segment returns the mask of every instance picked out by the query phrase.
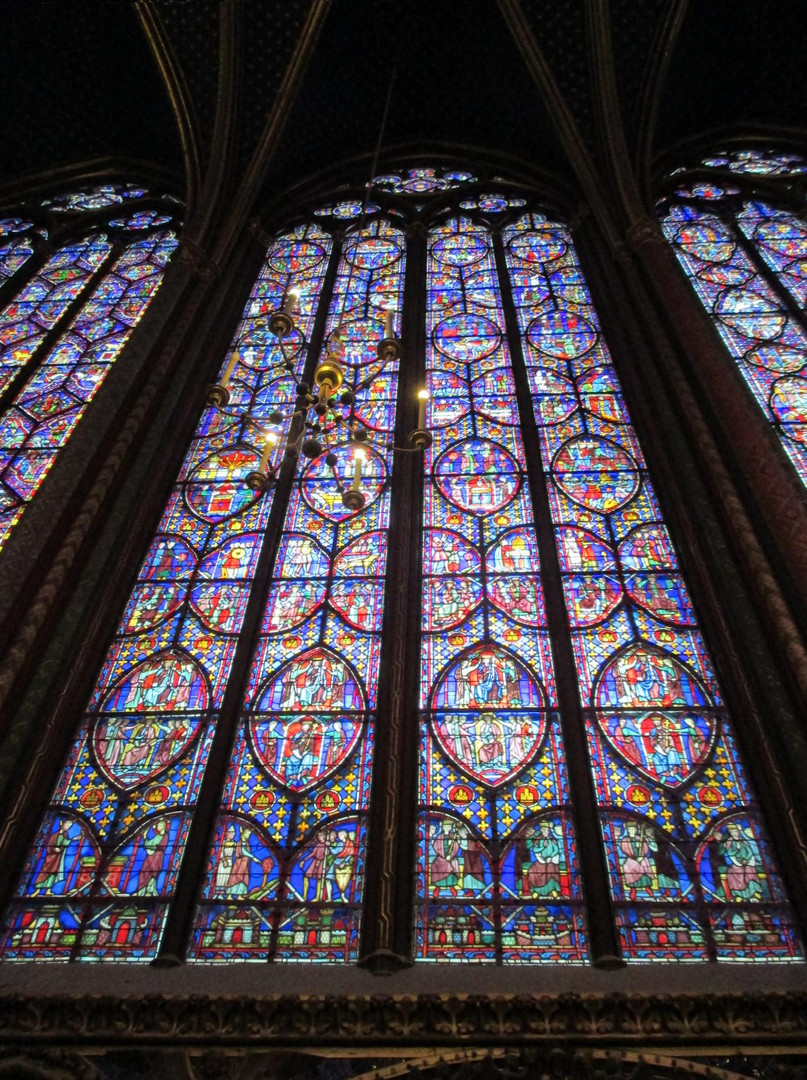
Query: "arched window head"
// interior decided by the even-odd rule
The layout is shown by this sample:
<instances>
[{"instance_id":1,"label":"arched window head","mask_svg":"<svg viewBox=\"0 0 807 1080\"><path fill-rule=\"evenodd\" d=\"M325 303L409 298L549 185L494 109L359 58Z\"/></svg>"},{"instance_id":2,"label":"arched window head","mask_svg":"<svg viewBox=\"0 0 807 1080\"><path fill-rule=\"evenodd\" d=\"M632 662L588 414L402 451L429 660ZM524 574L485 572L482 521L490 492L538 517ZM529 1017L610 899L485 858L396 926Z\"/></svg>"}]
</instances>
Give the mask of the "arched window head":
<instances>
[{"instance_id":1,"label":"arched window head","mask_svg":"<svg viewBox=\"0 0 807 1080\"><path fill-rule=\"evenodd\" d=\"M156 199L135 185L106 184L23 205L0 224L0 548L42 482L161 283L164 268L176 247L176 200L166 196Z\"/></svg>"},{"instance_id":2,"label":"arched window head","mask_svg":"<svg viewBox=\"0 0 807 1080\"><path fill-rule=\"evenodd\" d=\"M807 173L807 159L794 153L748 150L710 155L692 170L675 170L673 191L659 203L664 231L732 357L802 481L807 484L807 253L807 227L792 185Z\"/></svg>"},{"instance_id":3,"label":"arched window head","mask_svg":"<svg viewBox=\"0 0 807 1080\"><path fill-rule=\"evenodd\" d=\"M410 919L412 959L441 963L581 964L619 955L629 961L798 960L799 936L735 742L733 729L567 228L502 179L483 185L469 173L423 168L386 174L366 198L346 191L273 240L128 602L4 916L2 946L7 959L361 962L377 933L364 910ZM384 868L409 850L414 856L390 887Z\"/></svg>"}]
</instances>

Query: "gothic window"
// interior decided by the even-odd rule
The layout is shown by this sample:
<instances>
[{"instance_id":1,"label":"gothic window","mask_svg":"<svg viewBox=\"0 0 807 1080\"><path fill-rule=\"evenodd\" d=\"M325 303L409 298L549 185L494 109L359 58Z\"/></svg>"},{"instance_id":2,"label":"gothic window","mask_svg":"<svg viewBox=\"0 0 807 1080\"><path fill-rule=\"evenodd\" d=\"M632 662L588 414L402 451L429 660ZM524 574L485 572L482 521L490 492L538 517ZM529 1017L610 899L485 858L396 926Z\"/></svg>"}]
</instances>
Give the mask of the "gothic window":
<instances>
[{"instance_id":1,"label":"gothic window","mask_svg":"<svg viewBox=\"0 0 807 1080\"><path fill-rule=\"evenodd\" d=\"M0 221L0 413L0 543L1 547L46 475L158 287L167 261L178 243L173 227L176 207L171 199L148 200L146 191L131 185L105 185L56 197L33 206L22 206L20 215Z\"/></svg>"},{"instance_id":2,"label":"gothic window","mask_svg":"<svg viewBox=\"0 0 807 1080\"><path fill-rule=\"evenodd\" d=\"M800 960L798 937L722 695L567 228L500 180L484 184L467 173L423 168L384 175L365 203L349 191L273 241L131 594L6 912L1 946L8 959L356 962L362 956L362 907L374 889L380 849L408 838L375 829L375 741L391 720L379 703L391 678L390 639L419 640L421 679L398 682L404 740L420 742L420 765L408 822L418 848L395 903L413 915L413 957L425 962L588 963L603 927L625 959L641 961ZM409 567L418 602L404 613L385 602L397 588L390 567Z\"/></svg>"},{"instance_id":3,"label":"gothic window","mask_svg":"<svg viewBox=\"0 0 807 1080\"><path fill-rule=\"evenodd\" d=\"M807 328L807 227L802 216L787 206L793 206L792 185L807 173L807 162L797 155L752 150L712 155L693 171L676 170L674 191L661 202L664 230L696 291L769 423L775 428L783 448L803 482L807 483Z\"/></svg>"}]
</instances>

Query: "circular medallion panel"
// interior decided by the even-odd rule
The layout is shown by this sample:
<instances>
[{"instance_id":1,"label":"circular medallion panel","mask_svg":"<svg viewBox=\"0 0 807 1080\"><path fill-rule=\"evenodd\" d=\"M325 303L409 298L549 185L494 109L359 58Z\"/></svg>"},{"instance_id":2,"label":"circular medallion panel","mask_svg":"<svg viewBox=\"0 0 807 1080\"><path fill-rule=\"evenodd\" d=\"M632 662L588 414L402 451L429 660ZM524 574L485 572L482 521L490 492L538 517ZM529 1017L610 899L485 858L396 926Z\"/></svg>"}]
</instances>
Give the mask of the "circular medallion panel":
<instances>
[{"instance_id":1,"label":"circular medallion panel","mask_svg":"<svg viewBox=\"0 0 807 1080\"><path fill-rule=\"evenodd\" d=\"M500 509L510 502L518 491L519 477L516 462L505 448L488 440L474 438L452 446L441 455L435 466L435 477L438 488L446 498L465 511L482 516Z\"/></svg>"},{"instance_id":2,"label":"circular medallion panel","mask_svg":"<svg viewBox=\"0 0 807 1080\"><path fill-rule=\"evenodd\" d=\"M533 347L546 355L565 360L574 359L584 355L592 349L597 339L597 332L591 323L580 315L571 311L554 311L536 318L530 325L527 332L528 340Z\"/></svg>"},{"instance_id":3,"label":"circular medallion panel","mask_svg":"<svg viewBox=\"0 0 807 1080\"><path fill-rule=\"evenodd\" d=\"M474 314L456 314L442 321L434 330L434 342L439 351L450 358L466 363L477 361L493 353L499 345L501 338L500 330L492 321L483 316Z\"/></svg>"},{"instance_id":4,"label":"circular medallion panel","mask_svg":"<svg viewBox=\"0 0 807 1080\"><path fill-rule=\"evenodd\" d=\"M362 269L375 270L388 266L395 262L401 256L401 248L394 240L384 237L375 236L348 240L345 247L345 256L353 265Z\"/></svg>"},{"instance_id":5,"label":"circular medallion panel","mask_svg":"<svg viewBox=\"0 0 807 1080\"><path fill-rule=\"evenodd\" d=\"M715 305L715 310L724 324L746 337L754 340L769 341L778 337L784 329L787 322L786 314L777 309L774 301L763 294L750 289L738 290L729 289L722 294Z\"/></svg>"},{"instance_id":6,"label":"circular medallion panel","mask_svg":"<svg viewBox=\"0 0 807 1080\"><path fill-rule=\"evenodd\" d=\"M308 273L316 267L325 257L325 251L323 247L311 241L298 240L282 236L270 249L269 266L275 271L284 275L289 273L300 275Z\"/></svg>"},{"instance_id":7,"label":"circular medallion panel","mask_svg":"<svg viewBox=\"0 0 807 1080\"><path fill-rule=\"evenodd\" d=\"M735 246L733 242L713 227L704 223L688 223L680 228L677 235L677 243L686 253L706 262L722 263L728 261L734 252Z\"/></svg>"},{"instance_id":8,"label":"circular medallion panel","mask_svg":"<svg viewBox=\"0 0 807 1080\"><path fill-rule=\"evenodd\" d=\"M634 462L624 450L609 440L588 436L579 436L567 442L557 453L553 463L554 479L560 489L577 504L602 513L609 513L628 503L639 489L640 477Z\"/></svg>"},{"instance_id":9,"label":"circular medallion panel","mask_svg":"<svg viewBox=\"0 0 807 1080\"><path fill-rule=\"evenodd\" d=\"M793 373L801 370L807 363L807 355L803 350L779 344L760 346L746 353L744 359L748 362L771 371L782 373Z\"/></svg>"},{"instance_id":10,"label":"circular medallion panel","mask_svg":"<svg viewBox=\"0 0 807 1080\"><path fill-rule=\"evenodd\" d=\"M567 244L563 238L558 232L550 230L536 230L525 233L521 233L512 240L509 245L510 252L516 259L529 264L537 264L554 261L562 257L567 249Z\"/></svg>"},{"instance_id":11,"label":"circular medallion panel","mask_svg":"<svg viewBox=\"0 0 807 1080\"><path fill-rule=\"evenodd\" d=\"M185 486L185 496L190 509L200 517L211 522L218 522L241 512L255 501L256 495L245 483L248 473L258 468L261 459L256 452L242 447L232 446L208 457L193 470Z\"/></svg>"},{"instance_id":12,"label":"circular medallion panel","mask_svg":"<svg viewBox=\"0 0 807 1080\"><path fill-rule=\"evenodd\" d=\"M431 253L437 261L454 266L466 266L481 261L488 249L488 245L479 235L465 234L454 234L438 241L432 246Z\"/></svg>"}]
</instances>

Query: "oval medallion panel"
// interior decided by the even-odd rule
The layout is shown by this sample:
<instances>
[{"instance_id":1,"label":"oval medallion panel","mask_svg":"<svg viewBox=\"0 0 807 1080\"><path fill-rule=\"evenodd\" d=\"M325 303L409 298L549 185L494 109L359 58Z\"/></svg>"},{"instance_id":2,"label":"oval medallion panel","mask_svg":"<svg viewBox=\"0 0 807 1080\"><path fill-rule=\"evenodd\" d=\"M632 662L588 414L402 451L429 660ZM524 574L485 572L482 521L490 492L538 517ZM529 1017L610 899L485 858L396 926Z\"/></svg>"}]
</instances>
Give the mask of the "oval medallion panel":
<instances>
[{"instance_id":1,"label":"oval medallion panel","mask_svg":"<svg viewBox=\"0 0 807 1080\"><path fill-rule=\"evenodd\" d=\"M441 239L433 245L432 252L435 259L452 266L467 266L480 261L488 250L488 246L484 240L477 236L462 234L457 234Z\"/></svg>"},{"instance_id":2,"label":"oval medallion panel","mask_svg":"<svg viewBox=\"0 0 807 1080\"><path fill-rule=\"evenodd\" d=\"M100 769L115 786L128 791L155 777L180 759L197 736L201 722L201 716L185 709L204 709L207 703L207 692L204 679L196 665L186 657L164 654L144 662L115 688L104 703L104 714L98 717L93 728L92 745ZM122 716L117 710L127 710Z\"/></svg>"},{"instance_id":3,"label":"oval medallion panel","mask_svg":"<svg viewBox=\"0 0 807 1080\"><path fill-rule=\"evenodd\" d=\"M611 747L637 771L655 782L674 789L687 782L710 755L716 736L716 722L708 694L698 679L671 655L644 643L630 645L606 666L598 681L595 694L600 729Z\"/></svg>"},{"instance_id":4,"label":"oval medallion panel","mask_svg":"<svg viewBox=\"0 0 807 1080\"><path fill-rule=\"evenodd\" d=\"M302 791L318 783L337 769L352 752L362 732L363 719L355 715L323 714L318 712L302 715L254 715L250 721L250 737L254 751L264 769L277 783L296 791Z\"/></svg>"},{"instance_id":5,"label":"oval medallion panel","mask_svg":"<svg viewBox=\"0 0 807 1080\"><path fill-rule=\"evenodd\" d=\"M519 479L516 462L505 448L488 440L474 438L456 444L445 451L437 461L435 468L437 486L445 497L465 511L482 516L500 509L510 502L518 491Z\"/></svg>"},{"instance_id":6,"label":"oval medallion panel","mask_svg":"<svg viewBox=\"0 0 807 1080\"><path fill-rule=\"evenodd\" d=\"M165 712L188 709L203 709L207 707L207 690L205 680L199 668L191 658L181 653L168 651L148 658L127 674L107 696L102 707L105 712L117 711L136 712L156 711Z\"/></svg>"},{"instance_id":7,"label":"oval medallion panel","mask_svg":"<svg viewBox=\"0 0 807 1080\"><path fill-rule=\"evenodd\" d=\"M260 711L290 711L319 710L351 711L364 709L364 694L358 678L344 660L329 650L315 647L300 655L284 666L262 691L255 707Z\"/></svg>"},{"instance_id":8,"label":"oval medallion panel","mask_svg":"<svg viewBox=\"0 0 807 1080\"><path fill-rule=\"evenodd\" d=\"M501 334L497 326L486 317L472 313L451 315L438 325L434 332L434 342L439 351L450 358L466 363L477 361L491 354L497 347L501 339Z\"/></svg>"},{"instance_id":9,"label":"oval medallion panel","mask_svg":"<svg viewBox=\"0 0 807 1080\"><path fill-rule=\"evenodd\" d=\"M433 697L432 731L443 752L468 775L490 786L498 786L511 778L533 757L541 743L546 727L544 694L537 682L518 659L498 646L482 645L472 649L449 667L439 681Z\"/></svg>"},{"instance_id":10,"label":"oval medallion panel","mask_svg":"<svg viewBox=\"0 0 807 1080\"><path fill-rule=\"evenodd\" d=\"M602 513L609 513L630 501L639 488L640 478L634 462L623 449L606 439L588 436L580 436L568 441L558 452L553 463L554 478L561 490L577 504Z\"/></svg>"}]
</instances>

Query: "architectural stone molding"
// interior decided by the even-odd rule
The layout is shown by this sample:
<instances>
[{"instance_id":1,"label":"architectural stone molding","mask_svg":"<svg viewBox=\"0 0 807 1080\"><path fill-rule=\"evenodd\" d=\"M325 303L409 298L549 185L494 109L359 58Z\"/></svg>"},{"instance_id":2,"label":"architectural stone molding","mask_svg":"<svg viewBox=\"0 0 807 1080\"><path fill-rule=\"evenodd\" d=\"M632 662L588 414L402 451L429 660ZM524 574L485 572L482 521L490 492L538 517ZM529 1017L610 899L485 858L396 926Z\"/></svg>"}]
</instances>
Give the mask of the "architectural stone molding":
<instances>
[{"instance_id":1,"label":"architectural stone molding","mask_svg":"<svg viewBox=\"0 0 807 1080\"><path fill-rule=\"evenodd\" d=\"M593 1048L674 1048L694 1051L730 1045L737 1053L758 1045L807 1046L807 992L777 993L627 995L623 994L495 995L243 995L148 995L127 997L100 995L0 995L0 1044L102 1046L168 1045L174 1047L203 1046L346 1048L460 1046L587 1046Z\"/></svg>"}]
</instances>

